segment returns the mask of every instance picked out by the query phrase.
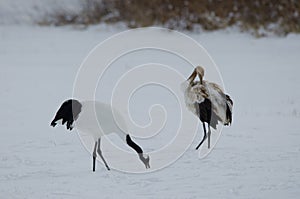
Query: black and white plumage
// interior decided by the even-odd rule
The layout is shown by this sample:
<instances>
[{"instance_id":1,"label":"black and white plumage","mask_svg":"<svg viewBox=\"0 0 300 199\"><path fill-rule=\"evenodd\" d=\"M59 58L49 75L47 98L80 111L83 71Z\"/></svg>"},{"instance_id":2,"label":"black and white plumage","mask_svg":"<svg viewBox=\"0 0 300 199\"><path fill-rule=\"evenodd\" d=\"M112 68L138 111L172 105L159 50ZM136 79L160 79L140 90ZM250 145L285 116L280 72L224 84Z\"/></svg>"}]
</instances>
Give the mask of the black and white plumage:
<instances>
[{"instance_id":1,"label":"black and white plumage","mask_svg":"<svg viewBox=\"0 0 300 199\"><path fill-rule=\"evenodd\" d=\"M56 127L57 121L62 120L62 125L66 124L67 129L71 131L73 128L73 124L75 121L76 128L80 131L85 133L93 137L95 142L93 153L93 171L95 171L97 153L101 158L105 165L108 170L110 169L104 158L100 147L101 141L101 136L112 133L117 133L129 146L135 150L138 155L139 159L143 162L146 168L151 168L149 163L150 159L148 155L144 155L142 148L135 143L131 138L129 134L122 133L123 131L127 131L127 127L122 115L116 110L111 107L110 105L95 101L86 101L80 102L74 99L69 99L63 103L57 112L55 116L50 125Z\"/></svg>"},{"instance_id":2,"label":"black and white plumage","mask_svg":"<svg viewBox=\"0 0 300 199\"><path fill-rule=\"evenodd\" d=\"M208 138L208 148L210 148L210 139L211 131L210 127L216 129L219 122L226 126L232 123L232 112L233 102L230 97L230 96L224 93L220 86L215 83L210 82L203 80L204 74L204 70L201 66L197 66L188 79L182 85L183 90L186 104L187 108L199 118L203 125L204 134L203 138L199 144L197 145L196 150L201 146L204 141ZM208 136L207 136L205 124L206 122L208 125ZM198 74L199 81L194 81Z\"/></svg>"}]
</instances>

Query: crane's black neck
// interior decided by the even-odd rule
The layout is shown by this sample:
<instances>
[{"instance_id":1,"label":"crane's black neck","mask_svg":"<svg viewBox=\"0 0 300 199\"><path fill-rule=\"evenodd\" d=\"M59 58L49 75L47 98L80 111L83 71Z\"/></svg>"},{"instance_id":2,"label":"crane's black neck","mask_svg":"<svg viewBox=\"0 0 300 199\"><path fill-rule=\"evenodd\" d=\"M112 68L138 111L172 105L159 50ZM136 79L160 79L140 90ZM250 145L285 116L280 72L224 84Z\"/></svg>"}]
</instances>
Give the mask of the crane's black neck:
<instances>
[{"instance_id":1,"label":"crane's black neck","mask_svg":"<svg viewBox=\"0 0 300 199\"><path fill-rule=\"evenodd\" d=\"M148 155L148 157L144 157L143 151L141 147L140 147L134 142L132 140L128 134L126 136L126 141L128 145L134 149L137 153L139 157L139 158L144 164L146 168L146 169L150 168L150 164L149 163L150 159Z\"/></svg>"},{"instance_id":2,"label":"crane's black neck","mask_svg":"<svg viewBox=\"0 0 300 199\"><path fill-rule=\"evenodd\" d=\"M132 140L128 134L126 136L126 140L127 144L131 147L139 154L143 154L143 150L140 148L142 147L140 147L134 142Z\"/></svg>"}]
</instances>

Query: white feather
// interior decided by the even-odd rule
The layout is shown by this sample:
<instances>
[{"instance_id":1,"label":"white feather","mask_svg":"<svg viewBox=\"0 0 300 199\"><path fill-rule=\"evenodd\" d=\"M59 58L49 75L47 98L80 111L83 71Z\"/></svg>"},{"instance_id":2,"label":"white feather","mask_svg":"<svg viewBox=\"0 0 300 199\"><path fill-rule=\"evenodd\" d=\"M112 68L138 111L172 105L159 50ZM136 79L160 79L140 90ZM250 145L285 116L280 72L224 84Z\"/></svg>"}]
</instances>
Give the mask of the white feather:
<instances>
[{"instance_id":1,"label":"white feather","mask_svg":"<svg viewBox=\"0 0 300 199\"><path fill-rule=\"evenodd\" d=\"M202 84L201 85L199 81L197 81L192 84L187 80L188 81L184 81L181 85L181 88L184 93L185 102L188 109L194 114L198 117L197 112L195 105L195 103L200 103L204 101L205 97L206 97L211 101L213 110L221 119L223 124L227 122L226 119L226 99L225 95L222 90L217 84L202 80Z\"/></svg>"},{"instance_id":2,"label":"white feather","mask_svg":"<svg viewBox=\"0 0 300 199\"><path fill-rule=\"evenodd\" d=\"M226 121L226 99L225 95L218 85L218 87L216 87L217 85L213 83L207 81L203 81L203 84L207 89L209 93L209 99L211 100L213 111L221 118L223 125Z\"/></svg>"},{"instance_id":3,"label":"white feather","mask_svg":"<svg viewBox=\"0 0 300 199\"><path fill-rule=\"evenodd\" d=\"M112 133L115 133L120 136L122 140L124 140L128 129L124 119L121 113L111 107L110 105L95 101L81 101L82 106L82 110L79 115L77 120L75 121L75 125L78 130L82 132L87 133L92 136L96 140L102 136Z\"/></svg>"}]
</instances>

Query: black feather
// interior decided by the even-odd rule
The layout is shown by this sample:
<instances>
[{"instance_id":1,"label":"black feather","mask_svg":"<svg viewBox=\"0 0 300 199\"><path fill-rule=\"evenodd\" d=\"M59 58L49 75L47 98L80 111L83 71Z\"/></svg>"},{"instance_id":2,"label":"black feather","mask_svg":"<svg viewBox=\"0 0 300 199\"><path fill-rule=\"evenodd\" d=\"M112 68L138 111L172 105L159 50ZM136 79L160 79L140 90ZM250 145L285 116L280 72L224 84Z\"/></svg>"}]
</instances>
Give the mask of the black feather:
<instances>
[{"instance_id":1,"label":"black feather","mask_svg":"<svg viewBox=\"0 0 300 199\"><path fill-rule=\"evenodd\" d=\"M52 126L54 127L55 126L57 121L61 119L62 119L62 123L63 125L67 122L66 127L67 125L67 129L72 130L72 127L71 127L74 121L75 120L76 120L78 116L81 111L82 106L80 102L71 98L63 103L57 112L54 119L52 120L51 125Z\"/></svg>"},{"instance_id":2,"label":"black feather","mask_svg":"<svg viewBox=\"0 0 300 199\"><path fill-rule=\"evenodd\" d=\"M210 100L206 98L203 102L199 103L195 103L197 104L196 109L198 113L199 117L199 119L203 122L205 122L209 124L212 128L216 129L217 127L218 121L221 121L221 118L214 112L212 108L212 104Z\"/></svg>"}]
</instances>

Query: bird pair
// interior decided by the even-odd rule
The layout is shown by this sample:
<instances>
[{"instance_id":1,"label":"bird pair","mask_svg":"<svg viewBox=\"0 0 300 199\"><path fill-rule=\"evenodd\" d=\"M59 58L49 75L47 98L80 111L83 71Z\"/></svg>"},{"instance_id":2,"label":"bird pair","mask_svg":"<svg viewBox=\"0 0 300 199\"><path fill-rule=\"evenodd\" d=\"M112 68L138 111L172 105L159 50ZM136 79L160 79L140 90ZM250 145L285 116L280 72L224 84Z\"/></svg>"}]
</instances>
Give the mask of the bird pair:
<instances>
[{"instance_id":1,"label":"bird pair","mask_svg":"<svg viewBox=\"0 0 300 199\"><path fill-rule=\"evenodd\" d=\"M76 126L78 130L86 133L94 138L93 163L93 171L95 171L96 159L98 154L109 171L110 169L102 154L101 147L101 136L116 132L131 148L135 150L141 162L145 165L146 169L150 168L150 157L144 153L141 147L133 141L128 133L128 129L123 117L119 112L109 105L100 102L92 101L84 101L80 102L74 99L69 99L63 103L60 107L51 123L51 126L55 127L58 121L62 119L62 125L66 125L67 129L71 131L73 128L74 121L76 121ZM225 94L217 84L206 81L203 80L204 74L204 69L198 65L191 75L182 85L186 104L188 109L198 117L203 124L204 134L203 138L196 148L197 150L205 140L208 137L208 149L210 146L210 136L211 132L210 127L216 129L216 125L220 122L225 125L231 124L232 118L232 109L233 103L229 96ZM205 125L206 122L208 125L208 136L207 136ZM199 81L194 81L197 75L199 77Z\"/></svg>"}]
</instances>

